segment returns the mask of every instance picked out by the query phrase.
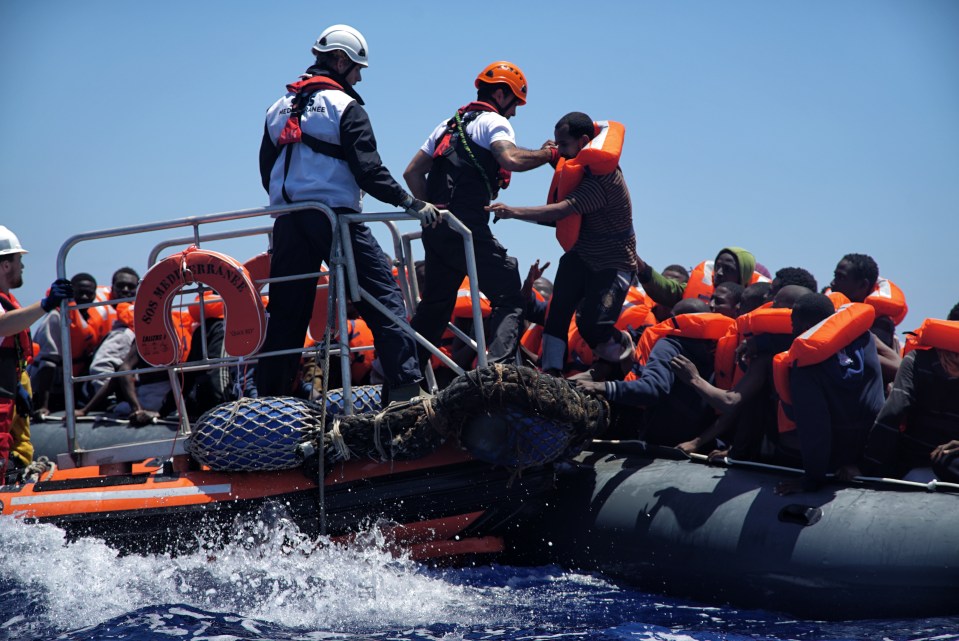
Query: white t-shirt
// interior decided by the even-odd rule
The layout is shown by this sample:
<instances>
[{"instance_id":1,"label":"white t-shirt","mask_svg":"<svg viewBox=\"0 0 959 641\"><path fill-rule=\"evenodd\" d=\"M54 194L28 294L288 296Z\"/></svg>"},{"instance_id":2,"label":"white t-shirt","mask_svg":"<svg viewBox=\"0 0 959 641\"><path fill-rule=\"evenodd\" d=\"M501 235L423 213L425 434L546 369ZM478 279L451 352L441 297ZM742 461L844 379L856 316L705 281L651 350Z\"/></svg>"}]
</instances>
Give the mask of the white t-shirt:
<instances>
[{"instance_id":1,"label":"white t-shirt","mask_svg":"<svg viewBox=\"0 0 959 641\"><path fill-rule=\"evenodd\" d=\"M490 150L493 143L499 141L507 141L515 144L515 134L508 120L500 114L493 112L483 112L466 125L466 131L471 139L471 144L476 144L485 149ZM420 149L430 157L434 154L436 142L441 138L445 131L448 118L436 127Z\"/></svg>"}]
</instances>

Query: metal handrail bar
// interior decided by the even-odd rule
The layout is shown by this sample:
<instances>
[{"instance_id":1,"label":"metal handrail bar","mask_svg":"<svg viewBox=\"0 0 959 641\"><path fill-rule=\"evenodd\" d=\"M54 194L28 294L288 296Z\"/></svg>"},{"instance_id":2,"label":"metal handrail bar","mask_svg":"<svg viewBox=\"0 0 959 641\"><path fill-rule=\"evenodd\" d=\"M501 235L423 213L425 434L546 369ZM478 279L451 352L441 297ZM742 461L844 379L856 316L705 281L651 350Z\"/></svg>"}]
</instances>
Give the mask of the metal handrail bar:
<instances>
[{"instance_id":1,"label":"metal handrail bar","mask_svg":"<svg viewBox=\"0 0 959 641\"><path fill-rule=\"evenodd\" d=\"M269 239L272 235L272 226L267 227L263 227L201 235L199 237L199 241L204 242L222 240L246 237L263 234L268 236ZM154 246L148 257L148 265L152 266L157 262L160 252L167 248L191 243L195 241L195 236L188 236L164 241Z\"/></svg>"},{"instance_id":2,"label":"metal handrail bar","mask_svg":"<svg viewBox=\"0 0 959 641\"><path fill-rule=\"evenodd\" d=\"M479 367L485 367L487 362L485 334L482 321L482 313L478 304L479 299L478 280L476 269L475 251L473 246L471 230L448 211L443 209L444 219L449 226L463 237L465 258L470 285L471 298L473 302L472 309L475 336L477 347L477 363ZM340 215L340 219L347 223L369 221L365 214L348 214ZM349 243L346 243L348 266L353 264L352 255L352 249ZM418 342L426 346L426 341L420 335L416 334ZM454 370L462 374L462 369L457 366ZM350 299L356 301L357 296Z\"/></svg>"},{"instance_id":3,"label":"metal handrail bar","mask_svg":"<svg viewBox=\"0 0 959 641\"><path fill-rule=\"evenodd\" d=\"M308 201L291 204L256 208L197 216L193 216L154 223L148 223L82 233L70 237L60 247L56 261L57 278L66 278L66 260L69 253L75 246L83 242L189 227L193 228L195 244L199 244L199 226L308 209L315 209L327 215L332 225L336 226L336 217L326 205L317 201ZM72 359L69 324L64 320L68 318L69 302L65 300L60 303L61 323L61 341L63 361L64 383L63 390L65 407L70 408L76 407L72 381ZM66 413L66 426L68 447L71 452L77 451L75 415L72 410Z\"/></svg>"},{"instance_id":4,"label":"metal handrail bar","mask_svg":"<svg viewBox=\"0 0 959 641\"><path fill-rule=\"evenodd\" d=\"M192 238L178 239L159 244L151 256L154 261L163 247L190 242L199 246L203 240L226 239L263 233L263 229L226 232L219 234L200 234L200 226L314 208L328 216L333 230L333 245L331 253L331 270L296 276L256 280L257 284L318 277L327 274L333 279L337 317L341 327L347 327L346 308L346 288L357 295L355 300L362 298L395 322L421 345L456 372L462 373L462 369L441 351L414 331L405 320L397 318L358 285L349 234L349 225L354 223L385 222L390 230L401 262L408 254L401 251L401 240L393 221L412 218L404 213L354 214L336 215L322 203L312 201L182 218L150 224L143 224L84 233L73 236L62 245L57 255L57 275L64 278L66 272L66 259L72 248L83 242L191 226L194 232ZM61 343L63 347L64 401L67 408L76 407L72 383L94 380L106 380L125 375L167 371L173 388L179 392L178 374L257 362L260 358L290 354L319 353L319 346L262 352L248 357L209 358L203 335L202 360L162 367L150 367L124 371L73 377L72 372L72 357L70 346L69 323L61 322ZM338 344L330 347L330 355L340 356L345 401L344 413L351 415L350 352L376 349L369 347L352 350L349 346L347 332L340 332ZM471 279L474 301L479 301L476 289L475 264L471 232L448 212L446 218L451 227L463 236L468 269ZM67 411L65 419L69 450L75 455L83 451L76 440L76 417L72 411ZM480 364L485 364L485 343L478 304L474 302L474 324L479 318L477 339ZM181 419L180 432L188 435L190 427L181 393L175 394ZM108 301L97 301L77 307L83 308L136 301L134 297ZM209 291L202 283L196 288L179 290L181 294ZM61 317L66 318L68 303L61 304ZM199 301L180 304L180 307L199 305ZM205 316L201 307L201 322ZM322 284L317 289L330 287Z\"/></svg>"}]
</instances>

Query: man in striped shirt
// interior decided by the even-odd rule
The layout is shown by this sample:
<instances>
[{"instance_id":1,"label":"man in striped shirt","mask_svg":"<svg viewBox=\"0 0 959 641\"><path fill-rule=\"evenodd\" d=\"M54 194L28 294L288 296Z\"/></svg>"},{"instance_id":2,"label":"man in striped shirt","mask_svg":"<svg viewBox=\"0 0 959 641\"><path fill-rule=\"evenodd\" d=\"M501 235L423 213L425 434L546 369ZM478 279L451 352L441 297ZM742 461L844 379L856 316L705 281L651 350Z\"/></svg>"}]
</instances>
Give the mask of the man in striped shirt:
<instances>
[{"instance_id":1,"label":"man in striped shirt","mask_svg":"<svg viewBox=\"0 0 959 641\"><path fill-rule=\"evenodd\" d=\"M497 202L486 208L499 218L512 218L534 222L552 224L574 214L581 215L581 225L576 243L561 257L554 282L554 291L544 330L541 363L542 370L560 376L564 365L570 322L575 312L580 334L598 357L614 363L633 350L629 336L614 327L638 266L630 196L621 170L618 166L612 173L596 176L587 169L579 185L562 201L540 206L516 208ZM587 114L573 112L561 117L555 128L555 141L562 158L573 159L595 136L594 122Z\"/></svg>"}]
</instances>

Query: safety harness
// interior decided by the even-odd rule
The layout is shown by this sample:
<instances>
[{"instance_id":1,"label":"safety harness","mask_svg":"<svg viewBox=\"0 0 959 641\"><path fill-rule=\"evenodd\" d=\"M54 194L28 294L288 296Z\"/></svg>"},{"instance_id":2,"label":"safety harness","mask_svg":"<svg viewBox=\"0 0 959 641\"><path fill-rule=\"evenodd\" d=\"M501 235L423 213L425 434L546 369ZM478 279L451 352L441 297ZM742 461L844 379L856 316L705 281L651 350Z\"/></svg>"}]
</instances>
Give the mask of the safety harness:
<instances>
[{"instance_id":1,"label":"safety harness","mask_svg":"<svg viewBox=\"0 0 959 641\"><path fill-rule=\"evenodd\" d=\"M284 199L288 204L293 202L286 191L285 184L291 164L292 154L289 149L292 144L302 143L308 146L313 152L326 155L336 159L345 161L346 157L341 146L336 144L321 140L302 131L300 121L302 115L309 103L310 96L323 89L343 91L343 87L335 81L325 76L315 76L287 85L287 90L294 94L290 110L290 114L277 141L278 154L285 152L282 194Z\"/></svg>"},{"instance_id":2,"label":"safety harness","mask_svg":"<svg viewBox=\"0 0 959 641\"><path fill-rule=\"evenodd\" d=\"M485 185L490 199L495 198L496 193L493 189L491 180L487 173L472 151L470 144L472 139L466 131L466 125L471 122L483 112L500 113L497 109L488 103L478 101L474 101L458 109L454 115L447 123L445 132L436 144L433 156L434 159L442 157L454 143L452 139L454 135L459 137L471 163L481 176ZM511 172L500 168L496 174L497 190L508 188L511 178Z\"/></svg>"}]
</instances>

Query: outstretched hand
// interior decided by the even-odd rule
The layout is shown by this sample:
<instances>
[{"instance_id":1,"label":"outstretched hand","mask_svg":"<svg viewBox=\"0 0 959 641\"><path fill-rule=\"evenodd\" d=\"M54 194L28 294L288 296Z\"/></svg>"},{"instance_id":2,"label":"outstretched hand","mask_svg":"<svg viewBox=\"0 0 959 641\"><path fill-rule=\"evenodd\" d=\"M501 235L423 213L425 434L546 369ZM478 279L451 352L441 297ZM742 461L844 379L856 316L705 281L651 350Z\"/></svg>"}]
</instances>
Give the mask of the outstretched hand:
<instances>
[{"instance_id":1,"label":"outstretched hand","mask_svg":"<svg viewBox=\"0 0 959 641\"><path fill-rule=\"evenodd\" d=\"M499 202L497 202L483 208L488 212L494 215L493 223L494 223L501 219L515 218L518 217L517 212L509 206Z\"/></svg>"}]
</instances>

